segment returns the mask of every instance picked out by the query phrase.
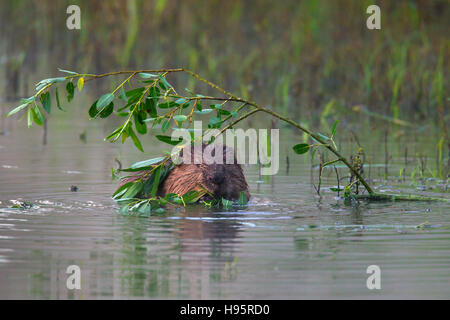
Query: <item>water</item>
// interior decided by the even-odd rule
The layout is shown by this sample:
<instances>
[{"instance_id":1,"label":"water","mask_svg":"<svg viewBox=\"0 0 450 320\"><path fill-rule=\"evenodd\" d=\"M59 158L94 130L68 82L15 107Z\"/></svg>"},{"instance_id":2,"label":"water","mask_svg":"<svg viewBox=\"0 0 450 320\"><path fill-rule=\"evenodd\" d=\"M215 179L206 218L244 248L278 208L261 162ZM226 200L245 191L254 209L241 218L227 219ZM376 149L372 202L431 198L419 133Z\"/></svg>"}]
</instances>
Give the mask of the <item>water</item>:
<instances>
[{"instance_id":1,"label":"water","mask_svg":"<svg viewBox=\"0 0 450 320\"><path fill-rule=\"evenodd\" d=\"M42 128L25 129L25 122L7 121L1 129L7 131L8 135L0 135L0 299L90 299L105 298L241 299L368 298L450 298L450 226L449 205L445 203L405 202L364 203L347 205L325 187L322 199L316 196L310 182L310 167L307 162L291 160L290 174L286 175L284 167L273 179L260 178L256 167L246 167L245 171L253 198L247 208L229 212L212 212L200 207L143 218L119 215L117 205L109 198L117 185L111 182L110 167L115 166L114 156L126 164L158 155L163 146L156 146L153 139L144 139L145 155L137 153L130 145L110 144L101 140L113 127L105 122L103 126L87 121L85 114L73 110L49 121L48 146L42 146ZM66 290L66 267L77 264L81 269L81 290ZM381 290L367 290L368 265L378 265L381 269ZM33 208L21 210L11 208L16 201L32 202ZM393 181L378 188L384 190L398 190ZM83 143L77 136L87 130L87 143ZM78 192L69 191L72 184L80 188ZM429 192L434 195L448 197L447 193ZM334 183L331 175L325 182Z\"/></svg>"}]
</instances>

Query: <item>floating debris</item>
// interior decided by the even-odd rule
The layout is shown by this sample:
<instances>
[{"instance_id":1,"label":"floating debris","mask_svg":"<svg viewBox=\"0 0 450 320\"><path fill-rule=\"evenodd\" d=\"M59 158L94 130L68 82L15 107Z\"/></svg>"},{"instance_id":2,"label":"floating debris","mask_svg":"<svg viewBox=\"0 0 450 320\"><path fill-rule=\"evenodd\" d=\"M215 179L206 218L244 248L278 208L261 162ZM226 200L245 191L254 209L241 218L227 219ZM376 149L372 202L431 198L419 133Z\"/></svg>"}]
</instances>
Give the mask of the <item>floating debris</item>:
<instances>
[{"instance_id":1,"label":"floating debris","mask_svg":"<svg viewBox=\"0 0 450 320\"><path fill-rule=\"evenodd\" d=\"M21 201L13 200L15 201L11 201L15 204L10 208L23 210L27 209L31 209L34 205L30 202L25 201Z\"/></svg>"}]
</instances>

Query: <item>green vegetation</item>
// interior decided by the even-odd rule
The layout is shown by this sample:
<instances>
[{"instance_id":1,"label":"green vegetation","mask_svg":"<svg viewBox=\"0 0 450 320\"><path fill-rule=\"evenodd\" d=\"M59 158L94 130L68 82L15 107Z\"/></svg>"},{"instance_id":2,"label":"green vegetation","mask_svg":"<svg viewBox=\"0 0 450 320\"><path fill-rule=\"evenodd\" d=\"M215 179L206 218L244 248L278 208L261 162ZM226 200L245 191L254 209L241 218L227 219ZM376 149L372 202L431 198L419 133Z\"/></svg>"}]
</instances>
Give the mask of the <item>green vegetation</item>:
<instances>
[{"instance_id":1,"label":"green vegetation","mask_svg":"<svg viewBox=\"0 0 450 320\"><path fill-rule=\"evenodd\" d=\"M22 99L21 104L5 115L10 116L22 110L26 111L29 127L33 122L42 126L45 119L44 113L51 114L51 104L50 89L55 86L55 100L58 106L60 101L57 85L62 82L66 89L68 103L73 99L75 92L75 84L80 93L88 81L115 76L126 76L126 78L110 92L104 94L93 103L88 112L92 119L109 117L113 114L126 120L104 139L113 143L121 138L123 144L129 137L140 151L144 151L138 135L147 134L147 123L151 123L152 128L159 124L163 134L155 136L159 140L173 146L181 143L182 139L174 140L165 132L174 124L178 130L187 130L190 134L192 143L196 142L192 130L192 125L195 118L210 114L207 128L220 130L211 140L255 113L261 112L283 121L307 134L315 143L311 144L301 143L293 146L294 152L300 155L312 150L312 158L319 147L323 147L334 155L335 159L325 162L322 154L320 158L319 186L315 189L320 195L321 177L323 168L341 162L350 170L350 182L344 189L344 196L348 199L364 198L374 200L432 200L432 198L415 195L388 195L375 193L363 176L363 160L361 147L356 156L348 160L339 151L334 139L337 131L338 121L334 122L329 135L313 132L304 126L270 109L250 100L236 96L187 69L179 68L112 72L100 75L74 72L60 69L66 76L41 80L36 85L36 94L26 99ZM161 212L166 204L185 205L197 202L207 191L200 192L190 191L184 195L170 194L163 198L156 196L160 184L173 165L170 161L171 153L165 156L138 162L125 169L117 170L132 174L124 178L136 177L135 171L147 171L143 176L140 172L137 178L120 186L113 195L113 199L122 205L122 212L134 211L140 213ZM195 93L186 87L185 93L178 92L173 85L168 82L167 76L174 73L184 73L206 84L217 91L221 96L208 96ZM230 201L223 199L219 204L226 208L232 207ZM364 186L369 195L359 195L359 185ZM248 200L241 196L238 203L244 206ZM113 178L118 177L113 170ZM203 108L207 103L210 108ZM339 186L336 191L341 192ZM211 206L212 202L205 205Z\"/></svg>"},{"instance_id":2,"label":"green vegetation","mask_svg":"<svg viewBox=\"0 0 450 320\"><path fill-rule=\"evenodd\" d=\"M8 79L7 96L13 95L15 78L18 82L16 95L27 96L26 87L37 81L33 76L63 65L73 70L91 70L96 73L103 73L114 68L134 70L143 65L153 68L160 66L184 66L248 99L258 100L296 121L307 122L310 128L318 128L323 116L337 115L343 121L344 117L353 119L357 116L348 110L358 104L373 114L409 122L426 121L441 121L437 106L447 103L449 59L447 30L450 7L445 0L428 1L424 0L386 1L382 3L382 30L368 30L365 25L367 7L373 1L309 1L287 0L282 4L268 0L260 0L252 2L232 0L142 1L136 0L107 2L100 4L88 0L68 1L39 1L19 0L5 2L0 17L0 34L4 40L0 45L0 56L6 55L9 60L4 69ZM65 29L66 9L69 4L77 4L81 7L82 27L78 32ZM175 78L173 82L179 87L199 88L194 79ZM113 84L106 81L93 89L105 91Z\"/></svg>"}]
</instances>

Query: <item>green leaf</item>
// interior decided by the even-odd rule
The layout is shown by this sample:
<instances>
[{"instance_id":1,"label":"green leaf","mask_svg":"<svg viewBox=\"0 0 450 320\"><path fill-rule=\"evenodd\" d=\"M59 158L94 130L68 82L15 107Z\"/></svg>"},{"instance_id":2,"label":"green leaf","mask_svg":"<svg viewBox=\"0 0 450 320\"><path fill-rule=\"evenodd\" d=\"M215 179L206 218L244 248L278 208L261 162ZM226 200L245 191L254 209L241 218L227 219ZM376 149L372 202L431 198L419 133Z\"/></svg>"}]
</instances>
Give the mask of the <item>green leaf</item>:
<instances>
[{"instance_id":1,"label":"green leaf","mask_svg":"<svg viewBox=\"0 0 450 320\"><path fill-rule=\"evenodd\" d=\"M140 87L138 88L137 88L127 91L125 94L128 99L128 100L132 100L137 101L142 95L145 89L145 87Z\"/></svg>"},{"instance_id":2,"label":"green leaf","mask_svg":"<svg viewBox=\"0 0 450 320\"><path fill-rule=\"evenodd\" d=\"M131 169L139 169L143 170L155 164L157 164L165 159L165 157L157 157L159 158L155 158L138 162L135 163L130 166Z\"/></svg>"},{"instance_id":3,"label":"green leaf","mask_svg":"<svg viewBox=\"0 0 450 320\"><path fill-rule=\"evenodd\" d=\"M181 142L184 140L181 138L180 138L177 140L172 140L172 137L168 136L160 135L156 135L156 138L161 141L167 143L171 145L177 145Z\"/></svg>"},{"instance_id":4,"label":"green leaf","mask_svg":"<svg viewBox=\"0 0 450 320\"><path fill-rule=\"evenodd\" d=\"M182 196L184 203L188 204L192 204L197 202L205 193L204 191L201 193L195 190L192 190L187 192Z\"/></svg>"},{"instance_id":5,"label":"green leaf","mask_svg":"<svg viewBox=\"0 0 450 320\"><path fill-rule=\"evenodd\" d=\"M195 110L194 113L203 115L206 114L207 114L213 111L213 109L202 109L201 111L199 110Z\"/></svg>"},{"instance_id":6,"label":"green leaf","mask_svg":"<svg viewBox=\"0 0 450 320\"><path fill-rule=\"evenodd\" d=\"M226 116L231 115L231 112L227 111L228 110L218 109L217 111L217 115L219 116L224 115Z\"/></svg>"},{"instance_id":7,"label":"green leaf","mask_svg":"<svg viewBox=\"0 0 450 320\"><path fill-rule=\"evenodd\" d=\"M157 108L156 107L156 106L160 98L160 91L158 87L151 87L149 91L149 95L151 98L151 102L153 103L153 107Z\"/></svg>"},{"instance_id":8,"label":"green leaf","mask_svg":"<svg viewBox=\"0 0 450 320\"><path fill-rule=\"evenodd\" d=\"M136 181L138 182L133 182L131 186L127 188L127 191L123 194L122 198L128 199L129 198L134 198L143 188L143 183L140 181Z\"/></svg>"},{"instance_id":9,"label":"green leaf","mask_svg":"<svg viewBox=\"0 0 450 320\"><path fill-rule=\"evenodd\" d=\"M42 112L38 106L36 105L32 108L33 118L34 121L37 125L42 126L43 122L44 122L45 118Z\"/></svg>"},{"instance_id":10,"label":"green leaf","mask_svg":"<svg viewBox=\"0 0 450 320\"><path fill-rule=\"evenodd\" d=\"M171 87L173 88L171 84L169 83L168 82L165 77L164 77L160 75L159 78L160 79L159 83L160 87L164 90L169 90L167 89Z\"/></svg>"},{"instance_id":11,"label":"green leaf","mask_svg":"<svg viewBox=\"0 0 450 320\"><path fill-rule=\"evenodd\" d=\"M112 101L109 105L102 109L99 113L100 118L106 118L112 113L114 109L114 105Z\"/></svg>"},{"instance_id":12,"label":"green leaf","mask_svg":"<svg viewBox=\"0 0 450 320\"><path fill-rule=\"evenodd\" d=\"M179 122L183 122L187 120L188 119L187 116L183 115L176 115L172 118L176 121Z\"/></svg>"},{"instance_id":13,"label":"green leaf","mask_svg":"<svg viewBox=\"0 0 450 320\"><path fill-rule=\"evenodd\" d=\"M59 110L64 111L61 106L59 95L58 88L57 86L55 89L55 94L56 98L57 106Z\"/></svg>"},{"instance_id":14,"label":"green leaf","mask_svg":"<svg viewBox=\"0 0 450 320\"><path fill-rule=\"evenodd\" d=\"M154 197L155 197L158 189L161 175L161 171L162 167L158 167L153 174L154 176L153 184L151 192L151 196Z\"/></svg>"},{"instance_id":15,"label":"green leaf","mask_svg":"<svg viewBox=\"0 0 450 320\"><path fill-rule=\"evenodd\" d=\"M95 118L99 115L102 119L107 117L112 113L114 109L114 105L112 101L114 100L114 96L112 93L108 93L99 98L99 99L92 104L90 108L88 113L91 118Z\"/></svg>"},{"instance_id":16,"label":"green leaf","mask_svg":"<svg viewBox=\"0 0 450 320\"><path fill-rule=\"evenodd\" d=\"M68 94L67 97L68 102L69 102L73 99L74 95L74 84L70 81L69 81L66 86L66 90Z\"/></svg>"},{"instance_id":17,"label":"green leaf","mask_svg":"<svg viewBox=\"0 0 450 320\"><path fill-rule=\"evenodd\" d=\"M67 80L63 77L59 77L57 78L51 78L42 80L38 83L36 85L36 90L38 91L44 87L49 84L57 83L66 81Z\"/></svg>"},{"instance_id":18,"label":"green leaf","mask_svg":"<svg viewBox=\"0 0 450 320\"><path fill-rule=\"evenodd\" d=\"M20 100L22 104L26 104L31 103L35 101L35 96L31 96L33 97L25 98L24 98Z\"/></svg>"},{"instance_id":19,"label":"green leaf","mask_svg":"<svg viewBox=\"0 0 450 320\"><path fill-rule=\"evenodd\" d=\"M114 199L124 193L134 182L128 182L121 186L113 193L112 198Z\"/></svg>"},{"instance_id":20,"label":"green leaf","mask_svg":"<svg viewBox=\"0 0 450 320\"><path fill-rule=\"evenodd\" d=\"M145 122L144 122L146 114L145 111L140 111L142 112L136 112L133 114L135 122L135 126L138 133L142 134L142 135L147 133L147 126Z\"/></svg>"},{"instance_id":21,"label":"green leaf","mask_svg":"<svg viewBox=\"0 0 450 320\"><path fill-rule=\"evenodd\" d=\"M163 123L161 127L161 130L164 134L170 126L170 122L167 118Z\"/></svg>"},{"instance_id":22,"label":"green leaf","mask_svg":"<svg viewBox=\"0 0 450 320\"><path fill-rule=\"evenodd\" d=\"M122 85L120 92L120 98L126 102L128 102L128 99L124 90L123 86Z\"/></svg>"},{"instance_id":23,"label":"green leaf","mask_svg":"<svg viewBox=\"0 0 450 320\"><path fill-rule=\"evenodd\" d=\"M116 180L120 180L120 177L116 174L116 170L115 169L111 167L111 169L112 181Z\"/></svg>"},{"instance_id":24,"label":"green leaf","mask_svg":"<svg viewBox=\"0 0 450 320\"><path fill-rule=\"evenodd\" d=\"M333 138L336 132L336 129L339 122L339 120L336 120L333 125L331 131L331 135Z\"/></svg>"},{"instance_id":25,"label":"green leaf","mask_svg":"<svg viewBox=\"0 0 450 320\"><path fill-rule=\"evenodd\" d=\"M131 137L133 142L138 149L142 152L144 152L144 150L141 143L139 139L132 128L132 126L129 126L128 128L128 132L130 136Z\"/></svg>"},{"instance_id":26,"label":"green leaf","mask_svg":"<svg viewBox=\"0 0 450 320\"><path fill-rule=\"evenodd\" d=\"M148 114L149 112L150 117L155 118L156 118L158 114L157 113L156 105L151 97L147 97L145 100L144 105L144 109Z\"/></svg>"},{"instance_id":27,"label":"green leaf","mask_svg":"<svg viewBox=\"0 0 450 320\"><path fill-rule=\"evenodd\" d=\"M233 205L232 201L228 200L224 198L222 198L222 205L224 209L228 209L232 208L232 203Z\"/></svg>"},{"instance_id":28,"label":"green leaf","mask_svg":"<svg viewBox=\"0 0 450 320\"><path fill-rule=\"evenodd\" d=\"M23 104L17 107L8 113L7 112L6 117L8 117L18 112L28 106L31 103L27 103Z\"/></svg>"},{"instance_id":29,"label":"green leaf","mask_svg":"<svg viewBox=\"0 0 450 320\"><path fill-rule=\"evenodd\" d=\"M151 212L154 214L161 214L166 212L167 211L163 208L159 208Z\"/></svg>"},{"instance_id":30,"label":"green leaf","mask_svg":"<svg viewBox=\"0 0 450 320\"><path fill-rule=\"evenodd\" d=\"M247 205L248 201L248 200L244 192L242 190L241 192L238 200L238 204L242 206L245 205Z\"/></svg>"},{"instance_id":31,"label":"green leaf","mask_svg":"<svg viewBox=\"0 0 450 320\"><path fill-rule=\"evenodd\" d=\"M96 105L97 105L98 100L94 102L89 109L88 113L91 118L95 118L96 117L98 113Z\"/></svg>"},{"instance_id":32,"label":"green leaf","mask_svg":"<svg viewBox=\"0 0 450 320\"><path fill-rule=\"evenodd\" d=\"M171 101L172 102L168 102L160 103L158 106L158 108L166 109L175 107L178 105L175 102Z\"/></svg>"},{"instance_id":33,"label":"green leaf","mask_svg":"<svg viewBox=\"0 0 450 320\"><path fill-rule=\"evenodd\" d=\"M308 144L304 143L300 144L298 144L293 147L294 152L300 155L305 153L309 151L310 147Z\"/></svg>"},{"instance_id":34,"label":"green leaf","mask_svg":"<svg viewBox=\"0 0 450 320\"><path fill-rule=\"evenodd\" d=\"M47 90L47 92L41 94L40 96L40 100L42 104L45 111L49 114L50 114L51 110L51 101L50 94Z\"/></svg>"},{"instance_id":35,"label":"green leaf","mask_svg":"<svg viewBox=\"0 0 450 320\"><path fill-rule=\"evenodd\" d=\"M159 76L154 74L148 73L139 73L139 76L144 79L156 78Z\"/></svg>"},{"instance_id":36,"label":"green leaf","mask_svg":"<svg viewBox=\"0 0 450 320\"><path fill-rule=\"evenodd\" d=\"M112 93L109 93L105 94L98 99L97 105L97 109L102 109L110 104L114 99L114 94Z\"/></svg>"},{"instance_id":37,"label":"green leaf","mask_svg":"<svg viewBox=\"0 0 450 320\"><path fill-rule=\"evenodd\" d=\"M187 103L187 100L183 98L181 98L177 100L174 102L178 105L181 105L185 103L186 101Z\"/></svg>"},{"instance_id":38,"label":"green leaf","mask_svg":"<svg viewBox=\"0 0 450 320\"><path fill-rule=\"evenodd\" d=\"M64 73L73 74L71 75L76 75L79 73L71 71L58 68L59 71Z\"/></svg>"},{"instance_id":39,"label":"green leaf","mask_svg":"<svg viewBox=\"0 0 450 320\"><path fill-rule=\"evenodd\" d=\"M222 124L222 120L218 117L212 117L211 119L210 117L209 124L210 128L220 128L221 124Z\"/></svg>"},{"instance_id":40,"label":"green leaf","mask_svg":"<svg viewBox=\"0 0 450 320\"><path fill-rule=\"evenodd\" d=\"M325 141L329 141L330 139L330 138L320 133L317 133L317 135Z\"/></svg>"},{"instance_id":41,"label":"green leaf","mask_svg":"<svg viewBox=\"0 0 450 320\"><path fill-rule=\"evenodd\" d=\"M29 108L27 111L27 124L28 128L31 127L33 121L33 117L32 108Z\"/></svg>"}]
</instances>

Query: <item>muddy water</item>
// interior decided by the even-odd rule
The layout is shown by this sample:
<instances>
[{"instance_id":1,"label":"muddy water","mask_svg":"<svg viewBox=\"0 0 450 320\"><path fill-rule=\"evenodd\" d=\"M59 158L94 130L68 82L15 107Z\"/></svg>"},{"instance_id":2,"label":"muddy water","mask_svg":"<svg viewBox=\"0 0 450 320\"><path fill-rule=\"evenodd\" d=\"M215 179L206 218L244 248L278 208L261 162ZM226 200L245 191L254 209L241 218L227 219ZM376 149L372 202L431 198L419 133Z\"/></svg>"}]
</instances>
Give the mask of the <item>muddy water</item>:
<instances>
[{"instance_id":1,"label":"muddy water","mask_svg":"<svg viewBox=\"0 0 450 320\"><path fill-rule=\"evenodd\" d=\"M121 215L110 196L116 186L111 181L110 167L116 166L115 156L125 164L157 156L163 147L150 138L144 140L146 155L138 154L129 143L114 145L101 141L113 126L88 122L84 114L71 111L49 121L48 145L42 146L42 128L25 129L25 122L3 122L0 131L7 131L0 138L0 298L54 299L141 298L235 299L372 298L450 298L450 206L445 203L410 202L346 204L325 187L335 184L333 176L326 177L321 199L316 194L310 183L311 167L307 161L291 159L289 174L283 167L272 180L258 176L258 167L248 166L245 171L253 197L247 208L225 212L213 212L200 207L143 218ZM381 290L369 290L366 286L368 265L378 265L381 270ZM78 265L81 270L81 290L66 289L68 265ZM374 182L381 191L398 190L420 192L406 184L399 186L393 178L390 182ZM33 203L33 208L21 210L11 208L17 200ZM448 194L430 189L429 194L449 198ZM88 142L80 141L79 134L86 129ZM282 130L281 140L290 142L289 133ZM372 177L381 176L384 170L372 169ZM79 187L77 192L70 192L71 185Z\"/></svg>"}]
</instances>

